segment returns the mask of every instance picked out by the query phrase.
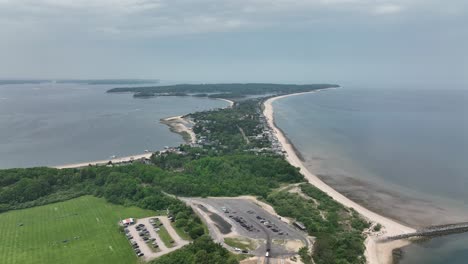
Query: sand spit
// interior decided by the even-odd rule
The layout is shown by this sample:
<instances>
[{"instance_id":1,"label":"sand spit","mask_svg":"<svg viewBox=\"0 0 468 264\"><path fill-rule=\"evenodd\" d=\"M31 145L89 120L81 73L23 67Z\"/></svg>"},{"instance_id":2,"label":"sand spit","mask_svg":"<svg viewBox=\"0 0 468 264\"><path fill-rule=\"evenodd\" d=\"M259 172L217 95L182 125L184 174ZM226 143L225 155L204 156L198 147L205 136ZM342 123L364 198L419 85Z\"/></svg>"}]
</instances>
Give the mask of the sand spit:
<instances>
[{"instance_id":1,"label":"sand spit","mask_svg":"<svg viewBox=\"0 0 468 264\"><path fill-rule=\"evenodd\" d=\"M183 139L189 144L193 144L197 142L196 135L192 129L194 122L187 117L187 115L183 116L176 116L165 118L160 120L160 122L168 126L172 132L182 135ZM234 101L226 99L220 98L216 98L216 100L226 101L229 105L224 108L230 108L234 105Z\"/></svg>"},{"instance_id":2,"label":"sand spit","mask_svg":"<svg viewBox=\"0 0 468 264\"><path fill-rule=\"evenodd\" d=\"M183 116L173 116L175 117L170 117L162 119L161 120L160 122L169 126L171 131L178 134L182 135L183 139L188 143L195 143L196 141L196 136L192 129L193 123L191 120Z\"/></svg>"}]
</instances>

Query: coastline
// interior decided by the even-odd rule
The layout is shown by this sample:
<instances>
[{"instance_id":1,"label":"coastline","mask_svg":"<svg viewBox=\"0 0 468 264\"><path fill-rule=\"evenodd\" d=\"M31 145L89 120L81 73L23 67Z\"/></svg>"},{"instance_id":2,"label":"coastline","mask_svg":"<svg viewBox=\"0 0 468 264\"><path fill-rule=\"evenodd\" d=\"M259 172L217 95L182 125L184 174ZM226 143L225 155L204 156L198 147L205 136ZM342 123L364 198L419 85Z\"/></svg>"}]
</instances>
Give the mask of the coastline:
<instances>
[{"instance_id":1,"label":"coastline","mask_svg":"<svg viewBox=\"0 0 468 264\"><path fill-rule=\"evenodd\" d=\"M59 169L78 168L85 167L91 165L93 166L98 165L104 165L108 163L110 161L113 163L130 162L128 161L136 160L144 158L148 158L149 159L153 153L151 152L147 152L149 153L142 154L138 154L130 156L121 157L117 158L113 158L105 160L92 161L88 162L74 163L56 166L50 166L53 168Z\"/></svg>"},{"instance_id":2,"label":"coastline","mask_svg":"<svg viewBox=\"0 0 468 264\"><path fill-rule=\"evenodd\" d=\"M272 104L276 100L288 97L310 93L314 93L318 91L299 93L278 96L267 99L264 103L263 113L269 125L279 142L283 150L286 154L286 160L292 165L299 168L301 173L305 176L306 180L313 185L326 193L338 202L347 207L352 208L358 212L361 216L374 223L378 223L383 226L382 231L385 235L391 236L415 231L415 229L404 225L370 210L351 200L340 193L325 183L314 174L307 169L296 149L280 128L277 127L274 121L274 110ZM383 243L377 241L380 236L370 234L367 238L365 244L366 249L365 254L368 263L375 264L382 264L392 263L393 259L392 255L394 249L400 248L409 244L410 242L402 240Z\"/></svg>"},{"instance_id":3,"label":"coastline","mask_svg":"<svg viewBox=\"0 0 468 264\"><path fill-rule=\"evenodd\" d=\"M234 106L234 101L222 98L215 98L215 99L227 102L227 103L230 105L225 108L232 108L233 104Z\"/></svg>"},{"instance_id":4,"label":"coastline","mask_svg":"<svg viewBox=\"0 0 468 264\"><path fill-rule=\"evenodd\" d=\"M185 141L185 142L189 144L192 143L192 144L196 142L196 136L191 127L188 125L193 123L185 117L185 116L180 115L182 116L175 116L161 119L160 122L168 126L171 132L176 133L181 135Z\"/></svg>"},{"instance_id":5,"label":"coastline","mask_svg":"<svg viewBox=\"0 0 468 264\"><path fill-rule=\"evenodd\" d=\"M176 133L182 136L186 143L191 144L196 144L196 135L192 129L193 122L187 118L187 115L181 115L179 116L174 116L161 119L160 122L168 126L171 132ZM224 108L232 108L234 104L234 101L222 98L216 98L214 99L227 102L229 105Z\"/></svg>"}]
</instances>

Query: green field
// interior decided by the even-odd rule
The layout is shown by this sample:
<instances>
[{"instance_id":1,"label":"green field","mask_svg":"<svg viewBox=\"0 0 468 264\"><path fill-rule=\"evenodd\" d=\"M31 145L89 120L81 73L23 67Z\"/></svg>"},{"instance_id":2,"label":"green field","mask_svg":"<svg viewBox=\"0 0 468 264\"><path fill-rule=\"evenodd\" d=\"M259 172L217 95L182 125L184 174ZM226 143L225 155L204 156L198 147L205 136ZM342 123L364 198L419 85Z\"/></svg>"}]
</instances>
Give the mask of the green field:
<instances>
[{"instance_id":1,"label":"green field","mask_svg":"<svg viewBox=\"0 0 468 264\"><path fill-rule=\"evenodd\" d=\"M194 240L189 236L189 234L184 231L182 227L177 227L175 223L171 222L171 224L173 228L180 237L181 238L184 240L190 241ZM207 231L206 233L208 233Z\"/></svg>"},{"instance_id":2,"label":"green field","mask_svg":"<svg viewBox=\"0 0 468 264\"><path fill-rule=\"evenodd\" d=\"M133 217L137 218L142 217L153 216L155 212L134 207L125 207L111 204L102 199L91 196L84 196L73 200L28 209L12 211L0 214L0 263L5 264L33 264L63 264L102 263L123 264L136 263L137 259L123 234L119 232L117 223L121 218Z\"/></svg>"}]
</instances>

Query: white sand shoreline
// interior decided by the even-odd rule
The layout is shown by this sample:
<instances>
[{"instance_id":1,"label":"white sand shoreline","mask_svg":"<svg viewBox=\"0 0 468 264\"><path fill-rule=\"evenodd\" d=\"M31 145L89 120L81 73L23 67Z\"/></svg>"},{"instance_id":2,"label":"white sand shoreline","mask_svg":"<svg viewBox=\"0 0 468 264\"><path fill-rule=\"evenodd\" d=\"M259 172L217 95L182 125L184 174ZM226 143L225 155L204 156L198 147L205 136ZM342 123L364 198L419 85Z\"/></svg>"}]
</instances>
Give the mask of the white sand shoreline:
<instances>
[{"instance_id":1,"label":"white sand shoreline","mask_svg":"<svg viewBox=\"0 0 468 264\"><path fill-rule=\"evenodd\" d=\"M71 168L78 168L85 167L91 165L93 166L98 165L104 165L108 163L110 161L113 163L130 162L128 161L136 160L144 158L150 158L153 153L151 152L147 152L149 153L139 154L129 156L114 158L112 158L104 160L92 161L88 162L74 163L63 165L56 166L52 166L52 168L62 169Z\"/></svg>"},{"instance_id":2,"label":"white sand shoreline","mask_svg":"<svg viewBox=\"0 0 468 264\"><path fill-rule=\"evenodd\" d=\"M161 122L167 125L174 131L171 131L175 133L182 134L186 133L190 136L190 140L186 140L188 144L189 143L195 143L196 141L196 135L193 131L191 127L187 126L192 122L183 116L181 115L179 116L175 116L162 119L161 118Z\"/></svg>"},{"instance_id":3,"label":"white sand shoreline","mask_svg":"<svg viewBox=\"0 0 468 264\"><path fill-rule=\"evenodd\" d=\"M228 107L225 108L230 108L234 105L234 101L222 98L215 98L215 99L227 102L229 105Z\"/></svg>"},{"instance_id":4,"label":"white sand shoreline","mask_svg":"<svg viewBox=\"0 0 468 264\"><path fill-rule=\"evenodd\" d=\"M317 91L309 92L284 95L270 98L264 102L264 109L263 113L267 120L269 126L270 126L286 154L286 158L293 166L298 167L309 183L310 183L326 193L340 203L347 207L353 208L368 220L375 223L379 223L383 226L382 230L384 231L386 236L391 236L416 231L412 228L401 224L393 220L373 212L351 200L340 193L322 181L317 176L310 172L297 155L294 148L282 132L276 125L274 121L274 110L272 104L276 100L288 97L293 96L316 92ZM384 243L377 242L377 237L373 236L368 236L365 243L366 249L365 255L368 263L373 264L383 264L392 263L392 250L406 245L410 242L402 240Z\"/></svg>"}]
</instances>

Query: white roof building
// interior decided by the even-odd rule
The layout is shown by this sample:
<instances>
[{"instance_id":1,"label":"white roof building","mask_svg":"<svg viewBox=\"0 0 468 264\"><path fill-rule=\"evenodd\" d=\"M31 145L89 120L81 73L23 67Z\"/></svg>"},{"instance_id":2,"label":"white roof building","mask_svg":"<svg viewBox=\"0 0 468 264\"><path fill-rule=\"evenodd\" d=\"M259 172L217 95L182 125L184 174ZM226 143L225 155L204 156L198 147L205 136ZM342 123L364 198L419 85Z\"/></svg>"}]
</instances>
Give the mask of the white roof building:
<instances>
[{"instance_id":1,"label":"white roof building","mask_svg":"<svg viewBox=\"0 0 468 264\"><path fill-rule=\"evenodd\" d=\"M128 225L133 224L135 223L134 218L129 218L125 219L121 221L123 225Z\"/></svg>"}]
</instances>

